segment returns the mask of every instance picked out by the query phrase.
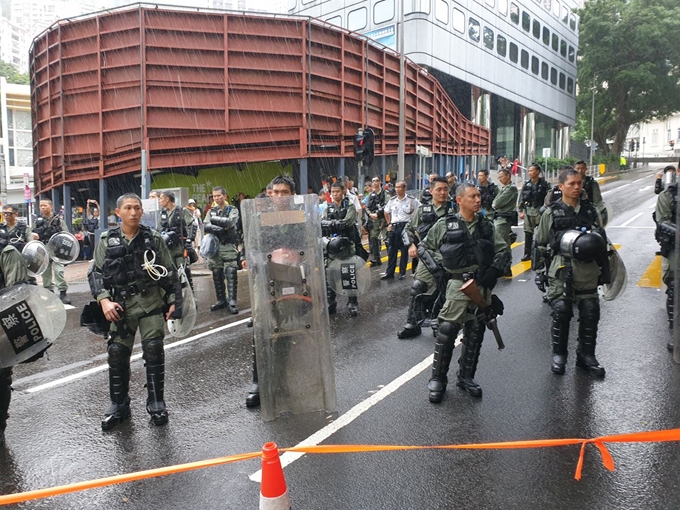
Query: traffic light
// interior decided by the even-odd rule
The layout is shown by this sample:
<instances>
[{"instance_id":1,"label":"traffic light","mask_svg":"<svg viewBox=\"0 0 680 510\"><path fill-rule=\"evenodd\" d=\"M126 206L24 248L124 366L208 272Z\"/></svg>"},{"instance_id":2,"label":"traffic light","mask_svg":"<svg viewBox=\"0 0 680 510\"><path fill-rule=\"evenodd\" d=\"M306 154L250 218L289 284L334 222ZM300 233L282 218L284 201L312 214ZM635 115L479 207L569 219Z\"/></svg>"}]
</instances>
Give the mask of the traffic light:
<instances>
[{"instance_id":1,"label":"traffic light","mask_svg":"<svg viewBox=\"0 0 680 510\"><path fill-rule=\"evenodd\" d=\"M635 148L635 141L632 139L631 138L629 145L629 152L634 152Z\"/></svg>"},{"instance_id":2,"label":"traffic light","mask_svg":"<svg viewBox=\"0 0 680 510\"><path fill-rule=\"evenodd\" d=\"M363 131L364 145L363 156L362 158L363 166L370 167L374 161L374 156L375 134L371 128L367 128Z\"/></svg>"},{"instance_id":3,"label":"traffic light","mask_svg":"<svg viewBox=\"0 0 680 510\"><path fill-rule=\"evenodd\" d=\"M639 140L636 140L636 145L635 150L636 152L640 150L639 149L640 144Z\"/></svg>"},{"instance_id":4,"label":"traffic light","mask_svg":"<svg viewBox=\"0 0 680 510\"><path fill-rule=\"evenodd\" d=\"M354 140L354 156L356 161L360 162L364 160L365 143L364 132L360 129L356 135L355 133Z\"/></svg>"}]
</instances>

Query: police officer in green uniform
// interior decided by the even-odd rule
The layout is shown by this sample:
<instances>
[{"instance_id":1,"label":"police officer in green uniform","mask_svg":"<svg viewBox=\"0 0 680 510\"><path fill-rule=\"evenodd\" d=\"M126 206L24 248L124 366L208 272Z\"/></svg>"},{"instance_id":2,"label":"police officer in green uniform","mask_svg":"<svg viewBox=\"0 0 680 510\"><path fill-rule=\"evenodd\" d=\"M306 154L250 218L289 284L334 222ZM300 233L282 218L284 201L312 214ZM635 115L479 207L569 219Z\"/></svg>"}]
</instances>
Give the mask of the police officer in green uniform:
<instances>
[{"instance_id":1,"label":"police officer in green uniform","mask_svg":"<svg viewBox=\"0 0 680 510\"><path fill-rule=\"evenodd\" d=\"M372 267L382 265L381 256L381 238L385 236L386 222L384 215L384 209L391 195L382 188L381 179L377 176L372 178L372 191L368 197L366 209L368 214L367 230L369 231L369 249L370 255L369 262Z\"/></svg>"},{"instance_id":2,"label":"police officer in green uniform","mask_svg":"<svg viewBox=\"0 0 680 510\"><path fill-rule=\"evenodd\" d=\"M583 185L582 198L587 198L595 207L598 211L602 211L603 200L599 184L592 176L586 175L588 167L587 163L582 160L576 163L574 168L581 174L583 181Z\"/></svg>"},{"instance_id":3,"label":"police officer in green uniform","mask_svg":"<svg viewBox=\"0 0 680 510\"><path fill-rule=\"evenodd\" d=\"M525 182L522 189L519 205L519 218L524 220L523 228L525 235L524 255L521 260L526 261L531 260L533 238L535 229L538 225L541 213L540 210L543 205L546 196L549 190L549 185L546 180L540 177L541 169L539 165L535 163L529 166L528 172L530 179Z\"/></svg>"},{"instance_id":4,"label":"police officer in green uniform","mask_svg":"<svg viewBox=\"0 0 680 510\"><path fill-rule=\"evenodd\" d=\"M160 228L163 239L168 247L176 268L183 266L189 283L193 290L193 283L189 264L185 254L189 250L193 250L193 243L196 233L196 227L193 216L187 209L175 206L175 194L169 191L160 192L159 203L163 209L160 216Z\"/></svg>"},{"instance_id":5,"label":"police officer in green uniform","mask_svg":"<svg viewBox=\"0 0 680 510\"><path fill-rule=\"evenodd\" d=\"M326 259L326 266L336 259L347 259L355 255L356 251L355 246L357 233L355 226L357 214L354 206L345 195L345 189L342 183L338 181L331 185L330 190L332 201L323 212L321 224L322 228L322 235L328 239L325 251ZM337 311L336 292L327 285L328 310L331 315ZM358 315L358 300L356 296L348 297L348 310L353 317Z\"/></svg>"},{"instance_id":6,"label":"police officer in green uniform","mask_svg":"<svg viewBox=\"0 0 680 510\"><path fill-rule=\"evenodd\" d=\"M506 243L508 254L507 266L504 270L502 276L511 277L512 273L511 267L512 261L511 247L512 243L510 238L511 234L511 227L517 225L517 213L515 210L517 202L518 192L517 188L511 181L511 173L506 168L498 171L498 178L501 183L501 187L496 197L493 201L492 206L494 210L494 225L495 229Z\"/></svg>"},{"instance_id":7,"label":"police officer in green uniform","mask_svg":"<svg viewBox=\"0 0 680 510\"><path fill-rule=\"evenodd\" d=\"M8 287L20 283L26 282L28 278L25 261L19 252L9 241L9 230L6 225L0 223L0 288ZM4 432L6 428L12 389L11 388L13 371L12 367L0 368L0 446L4 445Z\"/></svg>"},{"instance_id":8,"label":"police officer in green uniform","mask_svg":"<svg viewBox=\"0 0 680 510\"><path fill-rule=\"evenodd\" d=\"M601 282L602 267L606 257L606 235L600 224L600 217L593 204L581 197L582 187L582 175L572 167L568 167L559 175L559 185L563 196L554 203L542 214L536 234L537 283L540 283L541 272L546 271L548 284L547 298L552 308L551 340L553 353L552 372L559 375L564 374L568 351L569 328L574 305L578 306L579 314L578 342L576 366L598 377L604 377L605 371L595 356L597 329L600 317L598 286ZM564 253L571 237L575 249Z\"/></svg>"},{"instance_id":9,"label":"police officer in green uniform","mask_svg":"<svg viewBox=\"0 0 680 510\"><path fill-rule=\"evenodd\" d=\"M475 397L482 397L482 389L474 380L486 324L479 309L460 289L465 281L473 278L479 287L483 297L498 315L502 313L502 302L490 293L507 264L508 253L505 242L495 230L494 225L480 214L481 202L480 194L475 185L465 182L458 187L456 199L460 211L455 215L443 217L432 227L421 244L430 253L439 252L441 265L435 272L435 280L448 280L446 287L446 300L438 316L439 324L436 339L432 375L428 385L430 403L438 403L442 401L448 382L447 375L457 335L462 328L464 332L456 385ZM422 266L427 262L421 257Z\"/></svg>"},{"instance_id":10,"label":"police officer in green uniform","mask_svg":"<svg viewBox=\"0 0 680 510\"><path fill-rule=\"evenodd\" d=\"M88 274L88 279L93 296L101 306L104 317L111 323L108 339L108 360L111 404L107 410L101 424L103 430L109 430L130 417L130 399L128 395L130 374L130 358L136 330L140 331L143 355L146 364L147 386L148 395L146 408L154 425L164 425L169 420L164 400L164 383L165 363L163 343L166 319L181 317L181 301L176 308L175 297L181 295L177 275L170 253L159 232L139 224L143 214L141 198L130 192L118 198L116 214L121 220L121 226L112 228L102 234L96 249L93 263Z\"/></svg>"},{"instance_id":11,"label":"police officer in green uniform","mask_svg":"<svg viewBox=\"0 0 680 510\"><path fill-rule=\"evenodd\" d=\"M45 246L53 235L60 232L68 232L67 227L62 217L53 212L53 204L51 200L45 199L41 199L39 204L41 215L36 221L33 230L33 238L40 240ZM43 286L49 290L53 290L52 281L54 272L54 280L59 291L60 300L65 304L72 304L67 295L68 286L64 278L64 266L50 259L46 271L42 274Z\"/></svg>"},{"instance_id":12,"label":"police officer in green uniform","mask_svg":"<svg viewBox=\"0 0 680 510\"><path fill-rule=\"evenodd\" d=\"M21 253L26 244L33 239L31 228L24 222L17 222L17 210L14 206L8 205L3 207L3 215L9 238L8 237L8 242L16 248Z\"/></svg>"},{"instance_id":13,"label":"police officer in green uniform","mask_svg":"<svg viewBox=\"0 0 680 510\"><path fill-rule=\"evenodd\" d=\"M667 345L668 351L673 351L674 304L674 276L676 260L675 239L676 225L677 195L678 183L673 181L661 191L658 198L655 214L657 239L661 246L660 250L662 257L662 280L667 286L666 292L667 296L666 305L670 335ZM669 171L667 166L664 171L676 172L676 168L671 166Z\"/></svg>"},{"instance_id":14,"label":"police officer in green uniform","mask_svg":"<svg viewBox=\"0 0 680 510\"><path fill-rule=\"evenodd\" d=\"M483 213L489 218L493 219L493 202L497 195L498 195L499 189L497 185L488 179L488 170L484 169L480 169L478 173L478 187L481 197L481 205Z\"/></svg>"},{"instance_id":15,"label":"police officer in green uniform","mask_svg":"<svg viewBox=\"0 0 680 510\"><path fill-rule=\"evenodd\" d=\"M213 190L212 195L216 206L211 209L207 215L204 225L204 230L206 234L210 233L216 236L219 241L218 253L210 259L208 267L212 272L217 301L209 310L213 311L223 309L228 306L231 314L238 314L237 304L238 268L238 245L239 239L237 229L239 218L239 213L237 208L228 204L226 189L217 185ZM227 287L225 287L225 273L227 282Z\"/></svg>"},{"instance_id":16,"label":"police officer in green uniform","mask_svg":"<svg viewBox=\"0 0 680 510\"><path fill-rule=\"evenodd\" d=\"M438 285L427 265L418 264L410 292L411 298L408 312L407 323L397 334L398 338L403 339L415 337L421 335L421 326L428 317L435 319L437 308L434 303L439 301ZM447 180L441 177L437 177L430 182L430 189L432 196L432 203L426 204L421 204L405 228L408 234L410 243L408 250L409 254L412 258L418 256L418 245L425 237L434 224L442 217L446 215L454 215L457 211L457 205L448 199L449 186ZM438 250L433 253L438 264L441 264L441 256Z\"/></svg>"}]
</instances>

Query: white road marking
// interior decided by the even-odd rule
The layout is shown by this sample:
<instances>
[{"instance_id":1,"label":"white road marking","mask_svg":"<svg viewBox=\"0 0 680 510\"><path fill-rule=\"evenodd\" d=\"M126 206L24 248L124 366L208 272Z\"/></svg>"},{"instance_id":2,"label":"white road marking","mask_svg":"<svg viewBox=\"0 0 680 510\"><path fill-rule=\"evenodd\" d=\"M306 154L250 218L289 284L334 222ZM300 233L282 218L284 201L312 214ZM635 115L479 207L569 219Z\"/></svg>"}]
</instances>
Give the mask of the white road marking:
<instances>
[{"instance_id":1,"label":"white road marking","mask_svg":"<svg viewBox=\"0 0 680 510\"><path fill-rule=\"evenodd\" d=\"M71 309L75 309L75 306L66 304L64 304L64 308L67 310Z\"/></svg>"},{"instance_id":2,"label":"white road marking","mask_svg":"<svg viewBox=\"0 0 680 510\"><path fill-rule=\"evenodd\" d=\"M606 194L615 192L623 189L632 184L633 183L628 183L626 184L613 189L602 192L602 195L606 195Z\"/></svg>"},{"instance_id":3,"label":"white road marking","mask_svg":"<svg viewBox=\"0 0 680 510\"><path fill-rule=\"evenodd\" d=\"M633 181L631 182L634 183L635 183L645 179L649 177L647 176L640 178Z\"/></svg>"},{"instance_id":4,"label":"white road marking","mask_svg":"<svg viewBox=\"0 0 680 510\"><path fill-rule=\"evenodd\" d=\"M336 420L318 431L296 445L298 447L317 445L350 423L415 377L432 366L433 358L432 354L422 361L369 397L355 406ZM285 452L280 458L282 467L285 467L306 454L295 452ZM252 481L260 483L262 471L258 470L248 478ZM457 342L462 338L462 335L458 335Z\"/></svg>"},{"instance_id":5,"label":"white road marking","mask_svg":"<svg viewBox=\"0 0 680 510\"><path fill-rule=\"evenodd\" d=\"M650 185L643 188L640 188L639 191L646 191L654 187L653 185Z\"/></svg>"},{"instance_id":6,"label":"white road marking","mask_svg":"<svg viewBox=\"0 0 680 510\"><path fill-rule=\"evenodd\" d=\"M626 226L620 225L622 226L607 226L606 229L616 228L620 228L639 229L654 229L657 227L649 226Z\"/></svg>"},{"instance_id":7,"label":"white road marking","mask_svg":"<svg viewBox=\"0 0 680 510\"><path fill-rule=\"evenodd\" d=\"M59 386L67 383L76 380L89 376L108 369L108 364L104 364L68 376L40 385L24 390L28 393L34 393ZM249 317L242 320L238 321L213 329L204 332L163 346L165 351L178 346L186 344L224 330L249 322ZM131 356L130 361L136 361L142 357L142 352Z\"/></svg>"},{"instance_id":8,"label":"white road marking","mask_svg":"<svg viewBox=\"0 0 680 510\"><path fill-rule=\"evenodd\" d=\"M634 216L624 223L619 226L620 227L626 227L631 223L644 214L645 213L641 212Z\"/></svg>"}]
</instances>

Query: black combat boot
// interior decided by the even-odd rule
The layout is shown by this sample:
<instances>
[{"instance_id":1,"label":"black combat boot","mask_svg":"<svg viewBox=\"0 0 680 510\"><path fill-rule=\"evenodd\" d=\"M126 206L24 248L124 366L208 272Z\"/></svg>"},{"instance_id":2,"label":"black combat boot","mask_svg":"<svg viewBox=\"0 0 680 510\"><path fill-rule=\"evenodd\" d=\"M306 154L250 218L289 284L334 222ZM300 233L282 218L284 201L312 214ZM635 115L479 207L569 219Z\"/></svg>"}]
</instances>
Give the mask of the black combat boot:
<instances>
[{"instance_id":1,"label":"black combat boot","mask_svg":"<svg viewBox=\"0 0 680 510\"><path fill-rule=\"evenodd\" d=\"M61 290L60 293L59 297L62 303L70 305L71 304L71 300L68 298L67 293L65 290Z\"/></svg>"},{"instance_id":2,"label":"black combat boot","mask_svg":"<svg viewBox=\"0 0 680 510\"><path fill-rule=\"evenodd\" d=\"M477 319L466 323L462 346L461 354L458 362L459 366L457 377L457 387L466 391L472 396L477 398L482 397L482 388L473 380L475 375L486 326L481 320Z\"/></svg>"},{"instance_id":3,"label":"black combat boot","mask_svg":"<svg viewBox=\"0 0 680 510\"><path fill-rule=\"evenodd\" d=\"M423 294L427 291L427 284L419 280L414 280L411 289L411 298L406 325L399 331L397 335L399 339L404 339L416 337L421 334L421 324L424 318Z\"/></svg>"},{"instance_id":4,"label":"black combat boot","mask_svg":"<svg viewBox=\"0 0 680 510\"><path fill-rule=\"evenodd\" d=\"M147 412L150 414L152 423L157 426L168 424L168 414L164 400L164 371L165 367L163 343L163 338L155 338L150 340L142 341L143 357L145 361L147 380Z\"/></svg>"},{"instance_id":5,"label":"black combat boot","mask_svg":"<svg viewBox=\"0 0 680 510\"><path fill-rule=\"evenodd\" d=\"M356 317L358 314L358 298L355 296L348 298L348 308L349 312L352 317Z\"/></svg>"},{"instance_id":6,"label":"black combat boot","mask_svg":"<svg viewBox=\"0 0 680 510\"><path fill-rule=\"evenodd\" d=\"M521 261L527 261L531 260L531 254L533 239L533 233L526 233L525 231L525 239L524 254L522 258L521 257Z\"/></svg>"},{"instance_id":7,"label":"black combat boot","mask_svg":"<svg viewBox=\"0 0 680 510\"><path fill-rule=\"evenodd\" d=\"M215 304L210 307L210 311L216 311L227 307L225 280L224 270L220 269L213 269L212 272L213 279L217 301Z\"/></svg>"},{"instance_id":8,"label":"black combat boot","mask_svg":"<svg viewBox=\"0 0 680 510\"><path fill-rule=\"evenodd\" d=\"M458 324L445 321L439 325L435 346L432 373L431 379L428 384L429 396L429 401L433 403L440 403L445 393L448 381L447 375L455 345L455 340L460 328Z\"/></svg>"},{"instance_id":9,"label":"black combat boot","mask_svg":"<svg viewBox=\"0 0 680 510\"><path fill-rule=\"evenodd\" d=\"M228 267L226 271L227 284L228 290L228 304L229 310L231 314L238 314L237 301L238 275L237 268L233 267Z\"/></svg>"},{"instance_id":10,"label":"black combat boot","mask_svg":"<svg viewBox=\"0 0 680 510\"><path fill-rule=\"evenodd\" d=\"M12 378L12 367L0 368L0 447L2 447L4 443L4 432L6 428L7 420L9 416L8 411L10 403L12 388L11 390Z\"/></svg>"},{"instance_id":11,"label":"black combat boot","mask_svg":"<svg viewBox=\"0 0 680 510\"><path fill-rule=\"evenodd\" d=\"M381 256L380 243L380 238L369 238L369 249L371 258L369 261L372 267L382 266Z\"/></svg>"},{"instance_id":12,"label":"black combat boot","mask_svg":"<svg viewBox=\"0 0 680 510\"><path fill-rule=\"evenodd\" d=\"M335 314L337 310L337 305L336 294L334 290L329 286L327 281L326 285L328 305L328 314Z\"/></svg>"},{"instance_id":13,"label":"black combat boot","mask_svg":"<svg viewBox=\"0 0 680 510\"><path fill-rule=\"evenodd\" d=\"M130 357L131 351L126 346L112 341L108 348L109 382L111 403L101 423L102 430L106 431L110 430L131 416L130 407L130 399L128 395L130 374Z\"/></svg>"},{"instance_id":14,"label":"black combat boot","mask_svg":"<svg viewBox=\"0 0 680 510\"><path fill-rule=\"evenodd\" d=\"M667 296L666 302L666 306L668 318L669 330L669 339L667 343L667 349L671 352L673 352L673 344L674 340L673 336L674 320L674 281L672 278L667 284L667 288L666 292Z\"/></svg>"},{"instance_id":15,"label":"black combat boot","mask_svg":"<svg viewBox=\"0 0 680 510\"><path fill-rule=\"evenodd\" d=\"M605 377L605 369L599 363L595 356L597 330L600 314L599 302L597 298L590 298L582 300L579 304L579 330L577 354L576 366L584 370L597 377Z\"/></svg>"},{"instance_id":16,"label":"black combat boot","mask_svg":"<svg viewBox=\"0 0 680 510\"><path fill-rule=\"evenodd\" d=\"M572 315L571 306L571 301L561 299L553 301L552 306L551 341L553 354L551 370L554 374L561 375L565 374L565 367L568 355L568 345L570 322Z\"/></svg>"},{"instance_id":17,"label":"black combat boot","mask_svg":"<svg viewBox=\"0 0 680 510\"><path fill-rule=\"evenodd\" d=\"M257 366L255 346L254 336L253 338L252 351L252 383L248 393L246 397L246 406L249 408L258 407L260 404L260 398Z\"/></svg>"}]
</instances>

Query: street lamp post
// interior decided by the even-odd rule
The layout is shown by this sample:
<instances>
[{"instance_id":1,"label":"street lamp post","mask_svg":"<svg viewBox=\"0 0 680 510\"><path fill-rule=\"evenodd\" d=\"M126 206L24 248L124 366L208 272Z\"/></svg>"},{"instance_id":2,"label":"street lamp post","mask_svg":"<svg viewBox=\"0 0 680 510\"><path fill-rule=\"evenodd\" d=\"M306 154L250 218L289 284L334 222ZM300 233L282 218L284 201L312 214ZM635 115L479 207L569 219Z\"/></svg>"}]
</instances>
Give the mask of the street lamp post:
<instances>
[{"instance_id":1,"label":"street lamp post","mask_svg":"<svg viewBox=\"0 0 680 510\"><path fill-rule=\"evenodd\" d=\"M594 75L593 82L592 100L591 113L591 121L590 140L589 163L589 168L592 167L593 162L594 140L593 135L594 137L594 121L595 99L595 91L596 79Z\"/></svg>"},{"instance_id":2,"label":"street lamp post","mask_svg":"<svg viewBox=\"0 0 680 510\"><path fill-rule=\"evenodd\" d=\"M404 42L404 0L400 0L400 6L399 29L400 76L399 91L399 120L397 174L397 181L404 180L405 174L405 58L404 51L405 47Z\"/></svg>"}]
</instances>

